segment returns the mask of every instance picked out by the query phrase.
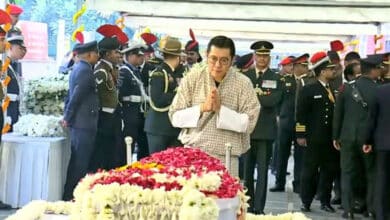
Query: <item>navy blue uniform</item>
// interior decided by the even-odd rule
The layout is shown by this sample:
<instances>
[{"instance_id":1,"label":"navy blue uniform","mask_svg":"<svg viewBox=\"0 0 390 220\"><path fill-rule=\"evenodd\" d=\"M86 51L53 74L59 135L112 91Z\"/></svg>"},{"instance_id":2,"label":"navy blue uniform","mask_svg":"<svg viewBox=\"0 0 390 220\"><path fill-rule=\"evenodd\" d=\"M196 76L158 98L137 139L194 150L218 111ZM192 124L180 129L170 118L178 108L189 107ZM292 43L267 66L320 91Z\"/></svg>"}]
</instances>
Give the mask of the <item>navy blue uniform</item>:
<instances>
[{"instance_id":1,"label":"navy blue uniform","mask_svg":"<svg viewBox=\"0 0 390 220\"><path fill-rule=\"evenodd\" d=\"M69 87L69 100L65 108L64 119L69 125L71 133L71 158L68 167L67 176L63 198L65 200L71 200L73 197L73 191L79 180L87 174L89 168L90 160L94 147L95 136L96 137L99 106L98 96L92 66L88 63L82 60L76 64L74 69L70 76Z\"/></svg>"},{"instance_id":2,"label":"navy blue uniform","mask_svg":"<svg viewBox=\"0 0 390 220\"><path fill-rule=\"evenodd\" d=\"M10 103L7 109L7 116L11 118L11 131L14 124L18 121L20 114L20 109L19 111L20 103L20 82L21 84L20 77L20 73L16 71L19 69L16 62L15 64L14 61L8 68L7 75L11 78L10 82L7 87L7 94L10 98Z\"/></svg>"},{"instance_id":3,"label":"navy blue uniform","mask_svg":"<svg viewBox=\"0 0 390 220\"><path fill-rule=\"evenodd\" d=\"M138 147L137 159L139 160L149 155L146 134L144 130L145 117L144 115L146 108L146 94L144 86L141 75L139 69L135 67L130 64L124 64L119 70L119 79L118 83L119 95L119 99L122 104L122 116L124 124L124 128L123 132L125 137L130 135L133 139L132 148L133 151L136 143L137 143Z\"/></svg>"},{"instance_id":4,"label":"navy blue uniform","mask_svg":"<svg viewBox=\"0 0 390 220\"><path fill-rule=\"evenodd\" d=\"M339 159L337 150L333 147L332 140L332 123L334 104L330 98L327 89L318 81L303 87L299 94L297 107L296 122L297 120L296 132L297 138L306 138L307 142L307 147L303 147L303 162L301 178L301 189L300 193L303 204L310 206L316 192L317 186L318 175L320 175L320 186L319 186L321 198L321 205L329 205L331 196L332 184L335 173L339 164Z\"/></svg>"},{"instance_id":5,"label":"navy blue uniform","mask_svg":"<svg viewBox=\"0 0 390 220\"><path fill-rule=\"evenodd\" d=\"M168 111L171 104L176 93L176 90L178 86L178 79L182 78L182 76L173 72L171 68L164 61L156 70L151 73L149 86L150 88L150 101L151 107L147 113L145 123L145 130L147 134L149 149L149 153L158 152L167 149L167 147L180 145L180 142L177 140L180 130L179 128L174 128L171 123L168 116Z\"/></svg>"}]
</instances>

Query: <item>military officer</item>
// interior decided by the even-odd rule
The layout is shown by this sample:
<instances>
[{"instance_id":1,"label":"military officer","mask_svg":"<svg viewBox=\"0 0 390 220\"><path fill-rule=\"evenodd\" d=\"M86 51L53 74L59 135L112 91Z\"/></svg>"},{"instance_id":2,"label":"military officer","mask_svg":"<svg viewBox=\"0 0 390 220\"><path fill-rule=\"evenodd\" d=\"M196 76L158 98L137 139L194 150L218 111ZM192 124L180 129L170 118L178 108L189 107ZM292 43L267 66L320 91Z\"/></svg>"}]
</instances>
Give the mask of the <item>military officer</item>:
<instances>
[{"instance_id":1,"label":"military officer","mask_svg":"<svg viewBox=\"0 0 390 220\"><path fill-rule=\"evenodd\" d=\"M137 143L138 148L137 159L139 160L149 155L146 134L144 131L144 124L145 120L144 116L145 110L145 104L149 98L146 93L146 91L142 80L141 73L138 67L144 63L144 56L143 49L147 46L137 43L130 43L128 47L120 52L124 54L125 64L119 68L119 81L118 85L119 93L119 98L122 104L122 116L124 124L124 136L131 136L133 139L133 143L132 147L134 151L135 143Z\"/></svg>"},{"instance_id":2,"label":"military officer","mask_svg":"<svg viewBox=\"0 0 390 220\"><path fill-rule=\"evenodd\" d=\"M234 64L237 68L241 70L242 73L245 73L251 69L253 65L254 61L254 56L252 52L250 53L249 53L237 58Z\"/></svg>"},{"instance_id":3,"label":"military officer","mask_svg":"<svg viewBox=\"0 0 390 220\"><path fill-rule=\"evenodd\" d=\"M293 68L293 63L292 61L296 58L293 56L287 56L289 57L285 57L279 64L279 65L281 68L279 72L280 75L282 76L286 74L290 74L291 76Z\"/></svg>"},{"instance_id":4,"label":"military officer","mask_svg":"<svg viewBox=\"0 0 390 220\"><path fill-rule=\"evenodd\" d=\"M326 52L318 52L313 55L311 59L312 67L317 77L317 81L303 87L299 95L296 116L296 133L298 145L303 146L303 162L301 178L301 187L300 194L302 202L301 210L305 212L309 212L312 201L316 193L318 176L320 174L320 190L321 210L328 212L334 212L333 208L330 204L332 185L338 162L337 151L332 144L332 121L335 98L333 91L329 88L329 83L335 76L335 64L332 63Z\"/></svg>"},{"instance_id":5,"label":"military officer","mask_svg":"<svg viewBox=\"0 0 390 220\"><path fill-rule=\"evenodd\" d=\"M294 59L288 58L293 66L292 72L295 74L286 74L285 73L281 79L283 87L283 96L280 109L279 128L279 138L278 158L276 176L276 182L274 187L269 190L272 192L281 192L285 190L286 177L288 160L291 150L292 141L295 141L295 99L297 83L294 75L300 76L308 72L309 54L304 54ZM297 191L296 186L299 182L301 166L299 164L301 163L302 151L298 147L294 147L294 178L293 187L294 191ZM283 65L290 65L286 60Z\"/></svg>"},{"instance_id":6,"label":"military officer","mask_svg":"<svg viewBox=\"0 0 390 220\"><path fill-rule=\"evenodd\" d=\"M11 79L7 87L7 95L10 99L10 103L7 110L7 115L11 120L11 132L12 130L12 126L18 121L20 113L20 103L21 97L20 97L22 86L21 76L21 72L18 72L17 64L16 62L24 57L26 53L26 48L24 44L24 40L23 36L19 35L13 35L6 40L12 45L8 51L8 56L12 63L8 67L7 74Z\"/></svg>"},{"instance_id":7,"label":"military officer","mask_svg":"<svg viewBox=\"0 0 390 220\"><path fill-rule=\"evenodd\" d=\"M374 171L374 157L373 153L367 154L363 152L361 147L365 142L364 138L367 128L370 123L369 112L373 105L375 97L375 93L377 85L376 80L380 76L382 64L382 55L373 55L361 60L362 76L346 85L343 92L338 96L335 109L333 123L333 143L335 148L340 150L341 154L342 182L342 202L344 210L342 218L353 218L353 198L353 193L354 183L358 181L362 177L359 171L359 164L364 164L364 172L367 185L367 191L366 202L368 213L374 213Z\"/></svg>"},{"instance_id":8,"label":"military officer","mask_svg":"<svg viewBox=\"0 0 390 220\"><path fill-rule=\"evenodd\" d=\"M271 49L273 49L273 44L267 41L257 41L251 45L250 49L254 50L255 68L247 72L246 74L250 79L258 96L261 108L261 112L254 131L251 135L250 148L245 154L244 176L245 184L248 189L248 194L250 198L249 202L250 206L249 211L258 214L264 213L264 208L266 199L267 189L268 167L272 153L272 145L277 135L277 126L276 121L277 109L280 103L282 96L281 82L278 75L273 72L269 67L270 61L271 60L270 53ZM257 163L257 170L256 193L254 189L253 176L256 165Z\"/></svg>"},{"instance_id":9,"label":"military officer","mask_svg":"<svg viewBox=\"0 0 390 220\"><path fill-rule=\"evenodd\" d=\"M100 58L99 62L96 64L94 73L98 91L100 106L98 126L98 132L96 140L96 146L91 167L92 171L99 168L110 169L124 164L125 162L124 141L121 133L121 121L117 87L118 71L116 66L121 59L117 58L121 56L119 49L120 45L116 37L105 37L100 41L98 43L98 47Z\"/></svg>"},{"instance_id":10,"label":"military officer","mask_svg":"<svg viewBox=\"0 0 390 220\"><path fill-rule=\"evenodd\" d=\"M381 84L385 84L390 83L390 53L386 53L384 54L383 55L383 66L384 68L382 69L381 80L380 79Z\"/></svg>"},{"instance_id":11,"label":"military officer","mask_svg":"<svg viewBox=\"0 0 390 220\"><path fill-rule=\"evenodd\" d=\"M199 52L199 42L197 41L193 32L192 29L189 30L190 34L191 40L188 41L185 46L186 60L186 64L188 69L192 67L194 64L202 61L202 58Z\"/></svg>"},{"instance_id":12,"label":"military officer","mask_svg":"<svg viewBox=\"0 0 390 220\"><path fill-rule=\"evenodd\" d=\"M180 144L178 137L180 130L179 128L174 128L171 123L168 116L168 111L174 97L182 75L176 74L176 70L180 63L180 56L184 54L181 51L181 43L176 39L170 37L163 45L161 45L160 51L163 55L165 61L151 73L149 86L150 104L150 109L146 116L145 125L145 130L147 134L149 149L149 153L155 153L166 149L171 146L179 146Z\"/></svg>"},{"instance_id":13,"label":"military officer","mask_svg":"<svg viewBox=\"0 0 390 220\"><path fill-rule=\"evenodd\" d=\"M67 201L73 199L73 191L80 179L84 177L89 170L89 165L95 146L95 138L97 133L97 129L99 105L98 93L93 72L93 65L98 61L97 42L95 41L83 44L79 48L78 55L80 60L75 66L70 76L69 83L69 100L64 112L63 125L70 128L71 148L71 156L68 167L66 180L63 197L63 200Z\"/></svg>"},{"instance_id":14,"label":"military officer","mask_svg":"<svg viewBox=\"0 0 390 220\"><path fill-rule=\"evenodd\" d=\"M0 54L2 54L6 52L6 31L0 26ZM3 10L0 9L0 25L1 25L8 23L11 19L8 13ZM4 109L0 108L0 126L1 130L2 130L4 122L4 117L3 110ZM9 209L13 208L11 206L0 201L0 210ZM2 84L0 81L0 102L2 102L4 98L4 93ZM1 151L1 141L2 133L0 133L0 153ZM2 63L0 59L0 66L2 66ZM1 160L0 163L1 165Z\"/></svg>"}]
</instances>

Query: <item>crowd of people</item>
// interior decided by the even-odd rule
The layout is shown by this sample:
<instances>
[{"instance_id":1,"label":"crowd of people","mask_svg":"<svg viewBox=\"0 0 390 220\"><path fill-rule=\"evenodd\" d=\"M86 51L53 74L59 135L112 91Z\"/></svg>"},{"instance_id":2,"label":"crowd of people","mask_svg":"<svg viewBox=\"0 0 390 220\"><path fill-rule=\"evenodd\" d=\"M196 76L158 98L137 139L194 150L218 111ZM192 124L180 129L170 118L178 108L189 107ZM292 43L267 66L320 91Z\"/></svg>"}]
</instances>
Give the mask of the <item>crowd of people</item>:
<instances>
[{"instance_id":1,"label":"crowd of people","mask_svg":"<svg viewBox=\"0 0 390 220\"><path fill-rule=\"evenodd\" d=\"M20 114L20 103L21 85L22 69L19 60L23 59L27 52L27 49L24 43L24 38L20 29L15 26L17 24L20 15L24 10L18 6L10 3L8 7L8 12L4 10L0 9L0 35L0 55L2 56L2 60L0 60L0 65L2 68L0 87L0 103L7 103L6 108L2 107L0 109L0 125L2 125L0 135L0 144L1 142L1 136L4 131L3 125L10 126L6 130L7 132L11 132L14 124L18 121ZM11 206L0 201L0 209L10 209ZM2 64L7 64L5 70ZM6 29L6 25L10 25L10 27Z\"/></svg>"},{"instance_id":2,"label":"crowd of people","mask_svg":"<svg viewBox=\"0 0 390 220\"><path fill-rule=\"evenodd\" d=\"M133 139L132 148L139 160L153 153L177 146L198 147L225 163L226 146L231 145L231 173L241 178L248 189L250 212L263 215L268 191L275 192L285 192L288 161L293 148L294 167L293 172L293 191L300 196L302 203L301 211L310 212L312 202L316 197L321 203L320 209L326 212L335 212L333 205L340 204L344 210L342 218L353 219L355 213L362 213L367 217L389 220L389 191L387 187L390 177L387 167L390 160L389 119L390 72L390 53L368 55L364 59L356 52L349 52L341 59L335 46L339 41L332 42L328 51L286 57L279 63L280 69L277 73L270 68L271 52L274 46L271 42L262 40L256 41L247 49L253 52L237 57L234 41L227 36L215 36L209 40L203 63L198 41L190 30L191 39L184 45L176 38L171 36L162 38L157 52L151 45L158 39L151 33L143 33L144 43L123 40L124 33L116 28L105 31L101 40L74 45L73 56L69 66L69 93L66 100L62 125L70 129L71 152L63 198L72 201L74 188L87 173L126 165L126 148L124 139L129 136ZM17 122L20 90L18 82L21 72L13 62L23 58L26 51L21 32L0 30L0 53L6 53L12 62L6 75L12 77L7 89L7 95L11 98L7 113L12 122ZM272 158L276 179L275 185L268 189L268 174ZM0 202L0 209L10 207ZM12 47L6 49L5 39ZM254 176L255 168L258 174L255 181Z\"/></svg>"},{"instance_id":3,"label":"crowd of people","mask_svg":"<svg viewBox=\"0 0 390 220\"><path fill-rule=\"evenodd\" d=\"M389 179L386 172L387 140L377 133L387 129L385 124L376 129L381 123L376 118L386 118L382 109L388 107L378 91L386 90L390 76L389 63L389 54L374 54L362 59L358 53L350 52L342 59L332 45L328 51L287 57L280 62L280 71L276 74L270 67L272 43L267 41L256 41L249 48L254 51L241 57L236 57L234 42L226 36L215 36L208 42L206 53L206 62L201 62L198 43L194 38L188 42L183 49L180 41L172 36L163 39L156 54L149 45L135 42L123 44L115 37L105 37L100 41L78 45L73 49L77 57L70 78L69 98L65 108L64 125L71 128L72 153L64 196L65 201L72 199L72 192L78 181L87 173L102 169L111 169L125 164L124 137L133 137L133 150L137 149L137 159L174 146L198 147L224 162L227 144L232 144L231 161L231 172L243 179L250 198L248 211L257 214L263 214L268 189L267 180L271 157L275 164L276 184L268 190L278 193L285 190L288 160L293 146L294 168L293 191L301 196L303 212L310 212L313 199L319 198L322 211L335 212L333 205L340 204L345 209L341 217L352 219L356 213L362 213L371 218L388 219L388 191L385 186ZM257 178L254 184L254 172L257 168ZM332 200L332 190L336 193Z\"/></svg>"}]
</instances>

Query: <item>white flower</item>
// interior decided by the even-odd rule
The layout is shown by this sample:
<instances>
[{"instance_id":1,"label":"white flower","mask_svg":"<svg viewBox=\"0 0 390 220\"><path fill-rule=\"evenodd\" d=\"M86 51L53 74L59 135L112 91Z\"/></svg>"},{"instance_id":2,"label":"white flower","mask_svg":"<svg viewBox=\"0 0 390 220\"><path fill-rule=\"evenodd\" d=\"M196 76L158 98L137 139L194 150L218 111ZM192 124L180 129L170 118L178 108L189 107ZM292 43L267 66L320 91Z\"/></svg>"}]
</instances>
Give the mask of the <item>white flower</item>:
<instances>
[{"instance_id":1,"label":"white flower","mask_svg":"<svg viewBox=\"0 0 390 220\"><path fill-rule=\"evenodd\" d=\"M45 137L64 136L65 134L63 129L59 122L61 119L61 117L52 116L38 115L28 114L20 117L18 122L14 126L14 132L29 136L38 137Z\"/></svg>"}]
</instances>

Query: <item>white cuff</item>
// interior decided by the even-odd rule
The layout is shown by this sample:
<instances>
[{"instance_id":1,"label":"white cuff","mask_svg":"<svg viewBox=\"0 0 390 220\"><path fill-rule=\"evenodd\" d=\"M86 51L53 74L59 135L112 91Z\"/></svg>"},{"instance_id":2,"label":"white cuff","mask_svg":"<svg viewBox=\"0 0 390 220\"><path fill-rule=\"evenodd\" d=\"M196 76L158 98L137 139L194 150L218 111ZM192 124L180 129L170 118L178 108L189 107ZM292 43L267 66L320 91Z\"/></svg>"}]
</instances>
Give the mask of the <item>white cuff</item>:
<instances>
[{"instance_id":1,"label":"white cuff","mask_svg":"<svg viewBox=\"0 0 390 220\"><path fill-rule=\"evenodd\" d=\"M173 127L184 128L196 128L200 117L200 106L198 105L192 107L177 111L172 115L172 123Z\"/></svg>"},{"instance_id":2,"label":"white cuff","mask_svg":"<svg viewBox=\"0 0 390 220\"><path fill-rule=\"evenodd\" d=\"M249 123L249 116L246 114L241 114L224 106L221 106L221 108L217 117L217 127L218 129L222 129L229 130L241 133L245 133L247 130Z\"/></svg>"}]
</instances>

